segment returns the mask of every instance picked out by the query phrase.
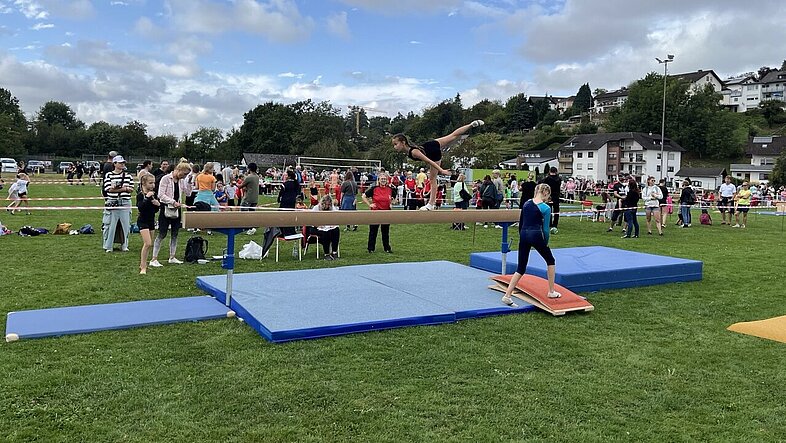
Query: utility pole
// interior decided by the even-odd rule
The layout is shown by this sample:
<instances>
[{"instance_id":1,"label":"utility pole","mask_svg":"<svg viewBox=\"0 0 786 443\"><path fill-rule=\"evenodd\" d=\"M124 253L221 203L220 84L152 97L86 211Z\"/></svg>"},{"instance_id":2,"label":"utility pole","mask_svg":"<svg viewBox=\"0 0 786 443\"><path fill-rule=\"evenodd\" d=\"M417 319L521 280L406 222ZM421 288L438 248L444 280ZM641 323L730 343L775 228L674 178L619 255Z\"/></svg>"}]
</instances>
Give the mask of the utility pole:
<instances>
[{"instance_id":1,"label":"utility pole","mask_svg":"<svg viewBox=\"0 0 786 443\"><path fill-rule=\"evenodd\" d=\"M665 168L667 167L667 162L665 162L664 144L665 132L665 117L666 95L666 84L668 64L674 60L674 55L669 54L664 60L657 58L656 59L659 63L664 65L663 90L662 118L661 139L661 171L660 178L662 179L666 174Z\"/></svg>"}]
</instances>

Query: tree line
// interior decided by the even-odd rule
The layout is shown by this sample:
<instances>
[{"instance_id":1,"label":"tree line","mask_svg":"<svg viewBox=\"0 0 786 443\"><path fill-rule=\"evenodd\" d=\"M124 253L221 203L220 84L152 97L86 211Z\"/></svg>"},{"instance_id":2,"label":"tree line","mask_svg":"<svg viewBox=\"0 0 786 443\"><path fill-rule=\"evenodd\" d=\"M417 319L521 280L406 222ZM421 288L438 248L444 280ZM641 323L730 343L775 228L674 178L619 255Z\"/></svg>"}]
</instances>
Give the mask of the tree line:
<instances>
[{"instance_id":1,"label":"tree line","mask_svg":"<svg viewBox=\"0 0 786 443\"><path fill-rule=\"evenodd\" d=\"M18 99L8 90L0 88L0 155L21 159L46 154L64 158L77 158L83 154L103 154L115 150L131 156L204 159L239 161L243 153L287 154L337 158L379 158L387 168L400 167L407 159L390 149L390 136L401 131L417 142L439 137L472 120L483 119L487 125L446 156L477 167L495 167L506 155L531 148L555 136L597 132L599 128L589 112L594 100L588 83L578 89L572 107L561 113L553 109L550 98L533 98L522 93L509 97L506 101L484 100L465 108L459 94L417 113L410 112L393 116L369 116L362 107L353 107L344 113L330 102L306 100L290 104L265 102L244 113L242 125L227 131L213 127L201 127L191 133L150 136L145 123L133 119L122 125L99 121L86 126L66 103L52 101L44 103L29 122L21 110ZM689 84L674 78L667 78L666 135L684 146L689 154L698 157L724 158L739 157L749 136L764 133L769 126L786 120L779 103L768 102L765 106L742 115L726 111L720 104L720 97L711 87L697 91L690 90ZM663 77L654 72L630 85L628 99L623 106L611 112L600 128L604 131L635 131L660 133ZM575 115L581 115L581 122L568 128L559 122ZM513 147L506 153L500 146Z\"/></svg>"}]
</instances>

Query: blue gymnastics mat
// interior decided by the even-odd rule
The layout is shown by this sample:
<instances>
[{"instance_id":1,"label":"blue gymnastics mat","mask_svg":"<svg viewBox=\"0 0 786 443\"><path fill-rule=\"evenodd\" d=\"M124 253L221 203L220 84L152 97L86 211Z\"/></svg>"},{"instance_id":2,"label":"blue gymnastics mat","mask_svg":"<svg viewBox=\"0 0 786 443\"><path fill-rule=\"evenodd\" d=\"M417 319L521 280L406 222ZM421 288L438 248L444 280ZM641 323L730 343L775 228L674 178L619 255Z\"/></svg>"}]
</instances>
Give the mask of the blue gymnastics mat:
<instances>
[{"instance_id":1,"label":"blue gymnastics mat","mask_svg":"<svg viewBox=\"0 0 786 443\"><path fill-rule=\"evenodd\" d=\"M556 283L568 288L575 292L587 292L671 283L702 280L703 262L699 261L656 255L600 246L590 247L560 248L552 250L556 263ZM483 252L470 254L470 266L495 273L501 273L501 252ZM535 250L531 250L526 273L546 278L546 263ZM518 251L513 251L507 255L506 274L515 273L518 263Z\"/></svg>"},{"instance_id":2,"label":"blue gymnastics mat","mask_svg":"<svg viewBox=\"0 0 786 443\"><path fill-rule=\"evenodd\" d=\"M490 273L447 261L415 263L361 265L324 269L234 274L231 308L263 337L272 342L282 342L417 325L448 323L463 319L530 311L535 307L522 302L518 308L512 309L500 303L501 293L488 289ZM197 277L197 286L223 302L225 298L226 275Z\"/></svg>"},{"instance_id":3,"label":"blue gymnastics mat","mask_svg":"<svg viewBox=\"0 0 786 443\"><path fill-rule=\"evenodd\" d=\"M228 308L210 296L194 296L189 297L81 306L12 312L8 313L6 329L6 341L13 341L19 339L48 337L108 330L125 329L133 327L167 324L190 321L197 321L230 317L234 315Z\"/></svg>"}]
</instances>

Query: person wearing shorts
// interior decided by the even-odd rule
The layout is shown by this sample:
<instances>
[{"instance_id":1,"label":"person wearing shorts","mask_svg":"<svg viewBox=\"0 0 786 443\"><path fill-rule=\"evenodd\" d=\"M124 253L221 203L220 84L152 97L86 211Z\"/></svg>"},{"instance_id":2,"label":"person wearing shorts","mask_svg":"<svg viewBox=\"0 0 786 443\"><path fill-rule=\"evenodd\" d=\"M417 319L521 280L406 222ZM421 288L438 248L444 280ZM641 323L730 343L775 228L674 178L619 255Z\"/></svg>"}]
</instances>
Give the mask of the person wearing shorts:
<instances>
[{"instance_id":1,"label":"person wearing shorts","mask_svg":"<svg viewBox=\"0 0 786 443\"><path fill-rule=\"evenodd\" d=\"M747 216L750 206L752 192L750 191L748 181L742 183L741 187L737 192L736 197L735 214L736 224L732 227L739 228L746 228ZM740 214L742 214L742 224L740 224Z\"/></svg>"},{"instance_id":2,"label":"person wearing shorts","mask_svg":"<svg viewBox=\"0 0 786 443\"><path fill-rule=\"evenodd\" d=\"M731 226L732 216L735 212L734 207L735 204L734 197L737 191L735 185L731 183L731 176L727 175L725 178L724 183L720 185L719 192L720 198L718 208L722 215L722 225L727 224ZM728 224L725 217L728 212Z\"/></svg>"},{"instance_id":3,"label":"person wearing shorts","mask_svg":"<svg viewBox=\"0 0 786 443\"><path fill-rule=\"evenodd\" d=\"M660 201L662 198L662 192L658 185L655 184L655 179L653 176L649 176L647 180L647 186L643 187L642 198L644 199L647 231L648 235L652 235L651 223L653 218L659 235L663 235L661 223L661 216Z\"/></svg>"},{"instance_id":4,"label":"person wearing shorts","mask_svg":"<svg viewBox=\"0 0 786 443\"><path fill-rule=\"evenodd\" d=\"M433 187L437 189L438 178L438 174L451 175L449 170L441 168L442 150L450 144L459 140L459 137L471 129L484 125L483 120L476 120L468 124L460 127L451 133L442 137L432 140L426 142L421 145L413 145L403 133L395 134L392 138L393 149L398 152L406 153L410 159L422 161L426 163L430 166L429 173L429 179ZM434 210L436 206L437 192L432 192L429 196L429 202L424 206L419 210Z\"/></svg>"}]
</instances>

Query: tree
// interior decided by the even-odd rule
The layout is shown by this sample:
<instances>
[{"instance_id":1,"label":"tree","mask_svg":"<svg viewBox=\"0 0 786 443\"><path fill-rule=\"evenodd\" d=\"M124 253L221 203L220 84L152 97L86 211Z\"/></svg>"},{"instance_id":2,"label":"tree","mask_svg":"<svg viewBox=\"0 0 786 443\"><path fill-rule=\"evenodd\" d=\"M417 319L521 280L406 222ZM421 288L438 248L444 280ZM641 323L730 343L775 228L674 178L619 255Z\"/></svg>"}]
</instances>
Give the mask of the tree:
<instances>
[{"instance_id":1,"label":"tree","mask_svg":"<svg viewBox=\"0 0 786 443\"><path fill-rule=\"evenodd\" d=\"M216 160L217 149L224 140L224 135L221 129L213 127L199 127L196 131L192 133L189 139L193 144L194 153L186 157L190 159L204 159L205 161Z\"/></svg>"},{"instance_id":2,"label":"tree","mask_svg":"<svg viewBox=\"0 0 786 443\"><path fill-rule=\"evenodd\" d=\"M148 155L160 157L172 157L177 147L178 140L176 136L169 134L167 135L162 135L151 138L148 144Z\"/></svg>"},{"instance_id":3,"label":"tree","mask_svg":"<svg viewBox=\"0 0 786 443\"><path fill-rule=\"evenodd\" d=\"M89 126L86 132L86 137L87 141L86 146L89 152L96 154L101 154L105 155L111 151L121 152L121 127L117 125L113 125L103 121L93 123Z\"/></svg>"},{"instance_id":4,"label":"tree","mask_svg":"<svg viewBox=\"0 0 786 443\"><path fill-rule=\"evenodd\" d=\"M782 186L786 185L786 151L783 151L777 159L772 172L770 179L772 186L778 189Z\"/></svg>"},{"instance_id":5,"label":"tree","mask_svg":"<svg viewBox=\"0 0 786 443\"><path fill-rule=\"evenodd\" d=\"M786 105L783 101L773 100L768 100L762 102L759 106L762 115L766 120L769 125L772 126L776 124L780 121L780 117L785 113L783 109Z\"/></svg>"},{"instance_id":6,"label":"tree","mask_svg":"<svg viewBox=\"0 0 786 443\"><path fill-rule=\"evenodd\" d=\"M471 166L477 168L496 168L502 159L499 149L502 144L502 138L499 134L493 133L482 133L474 136L468 139L458 147L451 149L450 154L454 162L459 163L463 166Z\"/></svg>"},{"instance_id":7,"label":"tree","mask_svg":"<svg viewBox=\"0 0 786 443\"><path fill-rule=\"evenodd\" d=\"M594 97L598 97L596 96L604 94L608 93L608 90L604 88L597 88L593 91L592 96Z\"/></svg>"},{"instance_id":8,"label":"tree","mask_svg":"<svg viewBox=\"0 0 786 443\"><path fill-rule=\"evenodd\" d=\"M590 88L588 83L586 83L579 88L579 89L574 100L573 107L576 113L580 113L587 112L592 106L593 101Z\"/></svg>"},{"instance_id":9,"label":"tree","mask_svg":"<svg viewBox=\"0 0 786 443\"><path fill-rule=\"evenodd\" d=\"M24 140L27 135L27 121L19 105L18 99L12 95L10 91L0 87L0 156L12 157L21 156L26 154L26 150L24 146Z\"/></svg>"},{"instance_id":10,"label":"tree","mask_svg":"<svg viewBox=\"0 0 786 443\"><path fill-rule=\"evenodd\" d=\"M85 150L86 135L83 122L77 119L75 114L66 103L51 101L44 104L37 113L33 126L34 132L32 147L37 153L52 153L62 156L73 157L78 155Z\"/></svg>"},{"instance_id":11,"label":"tree","mask_svg":"<svg viewBox=\"0 0 786 443\"><path fill-rule=\"evenodd\" d=\"M771 72L776 71L776 69L766 66L762 66L757 72L757 81L761 81L765 76Z\"/></svg>"},{"instance_id":12,"label":"tree","mask_svg":"<svg viewBox=\"0 0 786 443\"><path fill-rule=\"evenodd\" d=\"M77 118L73 110L65 103L53 101L49 101L42 106L38 112L36 122L37 124L50 126L61 125L67 130L71 130L84 128L84 123Z\"/></svg>"},{"instance_id":13,"label":"tree","mask_svg":"<svg viewBox=\"0 0 786 443\"><path fill-rule=\"evenodd\" d=\"M242 151L252 153L283 154L288 154L293 143L293 134L297 127L297 112L292 108L272 101L260 105L244 114L244 122L240 129L239 138L239 144Z\"/></svg>"},{"instance_id":14,"label":"tree","mask_svg":"<svg viewBox=\"0 0 786 443\"><path fill-rule=\"evenodd\" d=\"M525 94L521 93L509 98L505 105L506 122L508 131L513 132L521 132L533 128L535 124L535 112L532 103L527 98Z\"/></svg>"},{"instance_id":15,"label":"tree","mask_svg":"<svg viewBox=\"0 0 786 443\"><path fill-rule=\"evenodd\" d=\"M146 130L147 125L136 120L131 120L119 130L119 139L121 147L120 151L136 155L147 155L149 139Z\"/></svg>"}]
</instances>

